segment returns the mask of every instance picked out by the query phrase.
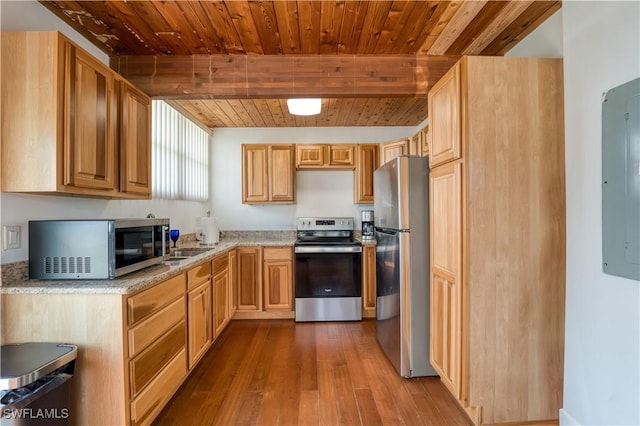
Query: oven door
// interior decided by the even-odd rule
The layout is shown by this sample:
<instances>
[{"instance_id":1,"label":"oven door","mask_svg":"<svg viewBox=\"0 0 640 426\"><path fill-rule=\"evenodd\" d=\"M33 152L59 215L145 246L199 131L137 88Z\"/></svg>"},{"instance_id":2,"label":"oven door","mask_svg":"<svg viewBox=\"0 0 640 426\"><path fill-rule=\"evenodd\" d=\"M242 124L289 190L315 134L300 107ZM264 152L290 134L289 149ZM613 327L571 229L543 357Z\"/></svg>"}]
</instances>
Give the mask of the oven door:
<instances>
[{"instance_id":1,"label":"oven door","mask_svg":"<svg viewBox=\"0 0 640 426\"><path fill-rule=\"evenodd\" d=\"M295 246L295 298L352 297L361 297L361 246Z\"/></svg>"}]
</instances>

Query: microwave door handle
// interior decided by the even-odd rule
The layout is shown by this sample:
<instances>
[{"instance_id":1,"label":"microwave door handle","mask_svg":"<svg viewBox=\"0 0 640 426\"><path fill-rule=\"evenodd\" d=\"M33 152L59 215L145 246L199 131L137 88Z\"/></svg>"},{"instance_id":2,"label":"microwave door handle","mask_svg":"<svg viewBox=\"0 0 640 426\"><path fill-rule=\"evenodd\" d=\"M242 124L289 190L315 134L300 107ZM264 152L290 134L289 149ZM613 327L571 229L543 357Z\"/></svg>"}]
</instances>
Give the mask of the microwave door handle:
<instances>
[{"instance_id":1,"label":"microwave door handle","mask_svg":"<svg viewBox=\"0 0 640 426\"><path fill-rule=\"evenodd\" d=\"M167 240L166 237L166 233L168 229L169 228L165 225L163 225L162 228L161 236L162 244L162 257L165 257L167 254L166 248L167 250L166 244Z\"/></svg>"}]
</instances>

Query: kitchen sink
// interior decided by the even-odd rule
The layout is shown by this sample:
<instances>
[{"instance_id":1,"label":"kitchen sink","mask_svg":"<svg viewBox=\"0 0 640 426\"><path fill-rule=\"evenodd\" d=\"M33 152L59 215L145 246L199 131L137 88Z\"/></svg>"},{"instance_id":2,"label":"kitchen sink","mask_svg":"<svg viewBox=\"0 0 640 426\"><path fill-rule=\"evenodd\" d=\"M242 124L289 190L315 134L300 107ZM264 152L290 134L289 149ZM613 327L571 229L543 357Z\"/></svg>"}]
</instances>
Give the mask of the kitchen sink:
<instances>
[{"instance_id":1,"label":"kitchen sink","mask_svg":"<svg viewBox=\"0 0 640 426\"><path fill-rule=\"evenodd\" d=\"M196 248L175 249L170 255L170 259L176 260L190 258L199 255L208 251L212 250L211 248L203 247L194 247Z\"/></svg>"}]
</instances>

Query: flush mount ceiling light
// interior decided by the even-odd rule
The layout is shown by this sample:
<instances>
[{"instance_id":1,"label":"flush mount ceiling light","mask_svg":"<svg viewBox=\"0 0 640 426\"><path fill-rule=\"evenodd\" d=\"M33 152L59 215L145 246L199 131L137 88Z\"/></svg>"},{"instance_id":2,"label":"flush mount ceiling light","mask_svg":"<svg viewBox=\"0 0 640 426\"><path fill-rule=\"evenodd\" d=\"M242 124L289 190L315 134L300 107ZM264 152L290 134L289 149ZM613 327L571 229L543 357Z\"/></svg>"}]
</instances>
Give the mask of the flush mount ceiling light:
<instances>
[{"instance_id":1,"label":"flush mount ceiling light","mask_svg":"<svg viewBox=\"0 0 640 426\"><path fill-rule=\"evenodd\" d=\"M288 99L287 103L290 114L295 115L300 115L304 116L315 115L319 114L321 110L321 98L297 98L295 99Z\"/></svg>"}]
</instances>

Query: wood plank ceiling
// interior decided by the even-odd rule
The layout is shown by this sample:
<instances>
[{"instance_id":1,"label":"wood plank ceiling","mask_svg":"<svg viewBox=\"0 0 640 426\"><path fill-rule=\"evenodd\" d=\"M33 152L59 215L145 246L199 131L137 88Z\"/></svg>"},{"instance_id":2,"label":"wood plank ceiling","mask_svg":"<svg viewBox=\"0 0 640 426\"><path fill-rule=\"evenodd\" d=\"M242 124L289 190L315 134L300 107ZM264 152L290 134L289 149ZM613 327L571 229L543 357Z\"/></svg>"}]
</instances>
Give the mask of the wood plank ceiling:
<instances>
[{"instance_id":1,"label":"wood plank ceiling","mask_svg":"<svg viewBox=\"0 0 640 426\"><path fill-rule=\"evenodd\" d=\"M427 118L426 94L431 86L463 55L502 55L560 8L561 1L356 1L330 0L131 1L41 1L41 3L108 54L111 67L155 98L164 98L208 127L391 126L416 126ZM305 117L289 115L285 99L292 97L322 97L322 113L316 116Z\"/></svg>"}]
</instances>

